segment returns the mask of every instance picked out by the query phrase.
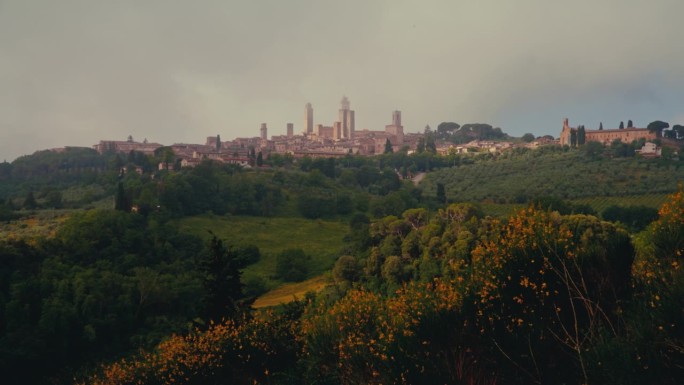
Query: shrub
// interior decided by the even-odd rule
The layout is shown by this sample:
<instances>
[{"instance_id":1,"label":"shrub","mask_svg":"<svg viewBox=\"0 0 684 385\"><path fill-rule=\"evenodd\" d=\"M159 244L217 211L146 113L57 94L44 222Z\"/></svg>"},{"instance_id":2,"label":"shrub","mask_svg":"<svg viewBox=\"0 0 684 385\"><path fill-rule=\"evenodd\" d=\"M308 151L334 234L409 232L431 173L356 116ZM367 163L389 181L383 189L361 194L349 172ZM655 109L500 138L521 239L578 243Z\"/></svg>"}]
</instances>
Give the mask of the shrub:
<instances>
[{"instance_id":1,"label":"shrub","mask_svg":"<svg viewBox=\"0 0 684 385\"><path fill-rule=\"evenodd\" d=\"M287 249L278 254L276 258L276 276L281 279L292 282L297 282L306 279L309 269L308 265L311 258L301 249Z\"/></svg>"}]
</instances>

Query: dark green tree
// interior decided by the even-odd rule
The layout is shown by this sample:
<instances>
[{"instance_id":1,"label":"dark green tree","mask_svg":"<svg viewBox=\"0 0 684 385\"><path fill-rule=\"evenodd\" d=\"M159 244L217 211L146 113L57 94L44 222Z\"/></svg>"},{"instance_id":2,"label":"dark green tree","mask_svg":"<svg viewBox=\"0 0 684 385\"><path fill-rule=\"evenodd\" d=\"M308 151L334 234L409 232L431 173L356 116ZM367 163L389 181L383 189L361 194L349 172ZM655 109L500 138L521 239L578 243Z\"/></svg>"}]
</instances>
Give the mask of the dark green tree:
<instances>
[{"instance_id":1,"label":"dark green tree","mask_svg":"<svg viewBox=\"0 0 684 385\"><path fill-rule=\"evenodd\" d=\"M62 208L63 204L63 199L62 194L60 191L56 190L52 190L46 194L46 202L48 206L53 208L58 209Z\"/></svg>"},{"instance_id":2,"label":"dark green tree","mask_svg":"<svg viewBox=\"0 0 684 385\"><path fill-rule=\"evenodd\" d=\"M389 139L388 137L386 140L384 151L384 154L389 154L393 153L393 149L392 144Z\"/></svg>"},{"instance_id":3,"label":"dark green tree","mask_svg":"<svg viewBox=\"0 0 684 385\"><path fill-rule=\"evenodd\" d=\"M433 134L430 134L426 135L426 142L425 147L426 151L435 154L436 152L436 146L435 137Z\"/></svg>"},{"instance_id":4,"label":"dark green tree","mask_svg":"<svg viewBox=\"0 0 684 385\"><path fill-rule=\"evenodd\" d=\"M37 203L36 201L32 190L30 190L27 195L24 201L23 207L27 209L33 209L37 208Z\"/></svg>"},{"instance_id":5,"label":"dark green tree","mask_svg":"<svg viewBox=\"0 0 684 385\"><path fill-rule=\"evenodd\" d=\"M260 151L257 156L256 161L256 165L259 167L263 166L263 156L261 151Z\"/></svg>"},{"instance_id":6,"label":"dark green tree","mask_svg":"<svg viewBox=\"0 0 684 385\"><path fill-rule=\"evenodd\" d=\"M529 143L533 141L534 141L535 137L533 134L529 133L525 133L522 137L522 141Z\"/></svg>"},{"instance_id":7,"label":"dark green tree","mask_svg":"<svg viewBox=\"0 0 684 385\"><path fill-rule=\"evenodd\" d=\"M684 139L684 126L682 125L676 124L678 125L673 125L672 130L676 133L677 139Z\"/></svg>"},{"instance_id":8,"label":"dark green tree","mask_svg":"<svg viewBox=\"0 0 684 385\"><path fill-rule=\"evenodd\" d=\"M221 139L219 134L217 134L216 139L216 150L219 151L220 151L222 145L221 143Z\"/></svg>"},{"instance_id":9,"label":"dark green tree","mask_svg":"<svg viewBox=\"0 0 684 385\"><path fill-rule=\"evenodd\" d=\"M601 121L598 129L600 130L603 130L603 126Z\"/></svg>"},{"instance_id":10,"label":"dark green tree","mask_svg":"<svg viewBox=\"0 0 684 385\"><path fill-rule=\"evenodd\" d=\"M662 137L662 132L665 128L669 128L669 123L657 120L648 124L647 129L651 132L655 132L658 138Z\"/></svg>"},{"instance_id":11,"label":"dark green tree","mask_svg":"<svg viewBox=\"0 0 684 385\"><path fill-rule=\"evenodd\" d=\"M633 124L632 120L628 120L627 127L628 128L632 128L634 127Z\"/></svg>"},{"instance_id":12,"label":"dark green tree","mask_svg":"<svg viewBox=\"0 0 684 385\"><path fill-rule=\"evenodd\" d=\"M255 166L256 164L256 153L254 147L250 147L248 151L248 157L250 166Z\"/></svg>"},{"instance_id":13,"label":"dark green tree","mask_svg":"<svg viewBox=\"0 0 684 385\"><path fill-rule=\"evenodd\" d=\"M204 292L202 300L203 308L203 315L205 321L233 318L238 315L244 303L245 295L243 291L244 286L241 280L241 269L245 266L245 262L234 250L224 245L224 242L212 234L212 238L209 243L208 250L198 265L202 276L202 281Z\"/></svg>"},{"instance_id":14,"label":"dark green tree","mask_svg":"<svg viewBox=\"0 0 684 385\"><path fill-rule=\"evenodd\" d=\"M117 185L117 190L115 196L114 209L116 210L128 212L131 210L131 205L123 185L123 182L119 181Z\"/></svg>"},{"instance_id":15,"label":"dark green tree","mask_svg":"<svg viewBox=\"0 0 684 385\"><path fill-rule=\"evenodd\" d=\"M446 203L446 196L445 187L443 183L437 183L436 196L437 201L441 203Z\"/></svg>"},{"instance_id":16,"label":"dark green tree","mask_svg":"<svg viewBox=\"0 0 684 385\"><path fill-rule=\"evenodd\" d=\"M619 129L624 129L624 123L625 122L621 121L619 127Z\"/></svg>"},{"instance_id":17,"label":"dark green tree","mask_svg":"<svg viewBox=\"0 0 684 385\"><path fill-rule=\"evenodd\" d=\"M458 123L450 122L443 122L438 125L437 129L437 133L443 138L447 136L451 135L461 127ZM426 128L428 127L430 126L426 126Z\"/></svg>"},{"instance_id":18,"label":"dark green tree","mask_svg":"<svg viewBox=\"0 0 684 385\"><path fill-rule=\"evenodd\" d=\"M586 140L586 136L585 127L582 125L578 127L577 138L577 146L584 145Z\"/></svg>"},{"instance_id":19,"label":"dark green tree","mask_svg":"<svg viewBox=\"0 0 684 385\"><path fill-rule=\"evenodd\" d=\"M354 282L359 278L361 271L358 264L356 260L353 256L345 255L339 257L334 266L332 271L334 279L339 282L342 281Z\"/></svg>"},{"instance_id":20,"label":"dark green tree","mask_svg":"<svg viewBox=\"0 0 684 385\"><path fill-rule=\"evenodd\" d=\"M575 147L577 147L577 130L571 130L570 135L570 146L574 148Z\"/></svg>"},{"instance_id":21,"label":"dark green tree","mask_svg":"<svg viewBox=\"0 0 684 385\"><path fill-rule=\"evenodd\" d=\"M596 158L602 154L604 150L604 146L600 143L595 141L590 141L585 144L582 148L586 155L591 158Z\"/></svg>"},{"instance_id":22,"label":"dark green tree","mask_svg":"<svg viewBox=\"0 0 684 385\"><path fill-rule=\"evenodd\" d=\"M303 281L306 278L309 271L308 264L309 266L310 257L301 249L288 249L281 252L276 258L276 275L280 278L286 281L295 282Z\"/></svg>"}]
</instances>

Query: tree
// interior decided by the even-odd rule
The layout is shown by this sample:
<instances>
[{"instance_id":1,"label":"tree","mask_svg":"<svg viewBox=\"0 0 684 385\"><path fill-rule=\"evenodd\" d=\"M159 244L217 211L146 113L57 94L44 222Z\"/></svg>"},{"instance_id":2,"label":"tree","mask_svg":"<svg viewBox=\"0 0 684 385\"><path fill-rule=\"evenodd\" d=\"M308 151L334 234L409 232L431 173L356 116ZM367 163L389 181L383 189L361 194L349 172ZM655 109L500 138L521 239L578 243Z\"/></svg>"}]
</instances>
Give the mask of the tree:
<instances>
[{"instance_id":1,"label":"tree","mask_svg":"<svg viewBox=\"0 0 684 385\"><path fill-rule=\"evenodd\" d=\"M435 138L433 134L430 134L426 135L426 142L425 147L426 151L432 153L436 153L436 147Z\"/></svg>"},{"instance_id":2,"label":"tree","mask_svg":"<svg viewBox=\"0 0 684 385\"><path fill-rule=\"evenodd\" d=\"M619 127L619 129L624 129L624 123L625 122L621 121Z\"/></svg>"},{"instance_id":3,"label":"tree","mask_svg":"<svg viewBox=\"0 0 684 385\"><path fill-rule=\"evenodd\" d=\"M245 261L238 257L237 253L224 245L223 241L212 234L212 238L209 243L207 252L200 262L199 269L203 276L202 283L204 290L204 295L202 299L205 321L218 320L225 318L234 318L238 313L245 297L243 290L244 285L241 281L241 270L245 265Z\"/></svg>"},{"instance_id":4,"label":"tree","mask_svg":"<svg viewBox=\"0 0 684 385\"><path fill-rule=\"evenodd\" d=\"M58 209L62 208L63 203L62 198L62 194L60 191L56 190L52 190L46 194L46 202L48 206L53 208Z\"/></svg>"},{"instance_id":5,"label":"tree","mask_svg":"<svg viewBox=\"0 0 684 385\"><path fill-rule=\"evenodd\" d=\"M392 143L390 141L388 137L386 140L384 151L384 154L388 154L393 153Z\"/></svg>"},{"instance_id":6,"label":"tree","mask_svg":"<svg viewBox=\"0 0 684 385\"><path fill-rule=\"evenodd\" d=\"M522 137L522 141L529 143L533 141L534 141L535 137L533 134L529 133L525 133Z\"/></svg>"},{"instance_id":7,"label":"tree","mask_svg":"<svg viewBox=\"0 0 684 385\"><path fill-rule=\"evenodd\" d=\"M665 128L669 128L669 123L657 120L648 124L647 129L651 132L655 132L658 138L662 137L662 132Z\"/></svg>"},{"instance_id":8,"label":"tree","mask_svg":"<svg viewBox=\"0 0 684 385\"><path fill-rule=\"evenodd\" d=\"M601 121L598 129L600 130L603 130L603 126Z\"/></svg>"},{"instance_id":9,"label":"tree","mask_svg":"<svg viewBox=\"0 0 684 385\"><path fill-rule=\"evenodd\" d=\"M586 143L586 144L582 149L584 150L585 154L591 158L595 158L599 156L603 153L604 149L604 146L600 143L595 141L591 141Z\"/></svg>"},{"instance_id":10,"label":"tree","mask_svg":"<svg viewBox=\"0 0 684 385\"><path fill-rule=\"evenodd\" d=\"M221 145L221 140L220 135L217 134L216 139L216 150L219 151L220 151L222 144Z\"/></svg>"},{"instance_id":11,"label":"tree","mask_svg":"<svg viewBox=\"0 0 684 385\"><path fill-rule=\"evenodd\" d=\"M582 125L578 127L577 138L577 146L584 145L586 140L586 136L585 127Z\"/></svg>"},{"instance_id":12,"label":"tree","mask_svg":"<svg viewBox=\"0 0 684 385\"><path fill-rule=\"evenodd\" d=\"M417 153L421 153L425 151L425 139L424 137L420 137L417 144L416 151Z\"/></svg>"},{"instance_id":13,"label":"tree","mask_svg":"<svg viewBox=\"0 0 684 385\"><path fill-rule=\"evenodd\" d=\"M574 148L575 147L577 147L577 130L571 130L570 137L570 146Z\"/></svg>"},{"instance_id":14,"label":"tree","mask_svg":"<svg viewBox=\"0 0 684 385\"><path fill-rule=\"evenodd\" d=\"M632 120L628 120L627 127L628 128L632 128L634 127L633 124Z\"/></svg>"},{"instance_id":15,"label":"tree","mask_svg":"<svg viewBox=\"0 0 684 385\"><path fill-rule=\"evenodd\" d=\"M332 274L336 281L347 281L352 282L356 281L359 277L361 272L356 259L352 256L347 255L343 255L338 259L333 268Z\"/></svg>"},{"instance_id":16,"label":"tree","mask_svg":"<svg viewBox=\"0 0 684 385\"><path fill-rule=\"evenodd\" d=\"M260 151L257 156L256 161L256 165L259 167L263 166L263 156L261 151Z\"/></svg>"},{"instance_id":17,"label":"tree","mask_svg":"<svg viewBox=\"0 0 684 385\"><path fill-rule=\"evenodd\" d=\"M32 190L30 190L27 195L24 201L23 207L27 209L34 209L38 206L36 201Z\"/></svg>"},{"instance_id":18,"label":"tree","mask_svg":"<svg viewBox=\"0 0 684 385\"><path fill-rule=\"evenodd\" d=\"M131 205L124 188L123 184L120 180L117 186L117 190L115 196L115 200L114 209L116 210L128 212L131 210Z\"/></svg>"},{"instance_id":19,"label":"tree","mask_svg":"<svg viewBox=\"0 0 684 385\"><path fill-rule=\"evenodd\" d=\"M451 135L461 127L458 123L450 122L443 122L439 124L437 128L437 132L440 136L445 137L443 136Z\"/></svg>"},{"instance_id":20,"label":"tree","mask_svg":"<svg viewBox=\"0 0 684 385\"><path fill-rule=\"evenodd\" d=\"M682 125L680 125L676 124L678 125L673 125L672 129L676 134L676 138L679 139L684 139L684 126Z\"/></svg>"},{"instance_id":21,"label":"tree","mask_svg":"<svg viewBox=\"0 0 684 385\"><path fill-rule=\"evenodd\" d=\"M443 183L437 183L436 198L438 202L442 203L446 203L446 198L445 187Z\"/></svg>"},{"instance_id":22,"label":"tree","mask_svg":"<svg viewBox=\"0 0 684 385\"><path fill-rule=\"evenodd\" d=\"M310 268L308 267L310 258L302 249L288 249L281 252L276 258L276 276L286 281L293 282L297 282L302 281L306 278Z\"/></svg>"}]
</instances>

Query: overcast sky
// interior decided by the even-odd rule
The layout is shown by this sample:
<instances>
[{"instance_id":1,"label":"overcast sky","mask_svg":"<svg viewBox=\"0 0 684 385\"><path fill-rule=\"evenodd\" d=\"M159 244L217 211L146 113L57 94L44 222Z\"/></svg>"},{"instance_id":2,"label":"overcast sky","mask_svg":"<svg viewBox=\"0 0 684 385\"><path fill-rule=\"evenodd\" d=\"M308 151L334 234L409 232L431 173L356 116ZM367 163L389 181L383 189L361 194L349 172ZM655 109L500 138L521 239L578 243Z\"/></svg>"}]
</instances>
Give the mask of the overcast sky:
<instances>
[{"instance_id":1,"label":"overcast sky","mask_svg":"<svg viewBox=\"0 0 684 385\"><path fill-rule=\"evenodd\" d=\"M127 136L162 143L204 143L207 136L220 134L223 139L258 135L260 123L267 122L270 135L284 134L287 122L295 123L295 132L302 132L306 102L313 103L315 124L331 125L336 118L341 97L347 95L356 114L356 129L382 129L391 122L392 110L401 110L405 131L416 132L444 121L492 124L517 137L527 132L558 136L564 116L574 125L611 128L630 118L639 127L657 119L684 125L684 1L678 0L419 0L412 1L390 0L246 0L196 1L0 0L0 161L54 146L90 146L102 139L125 140Z\"/></svg>"}]
</instances>

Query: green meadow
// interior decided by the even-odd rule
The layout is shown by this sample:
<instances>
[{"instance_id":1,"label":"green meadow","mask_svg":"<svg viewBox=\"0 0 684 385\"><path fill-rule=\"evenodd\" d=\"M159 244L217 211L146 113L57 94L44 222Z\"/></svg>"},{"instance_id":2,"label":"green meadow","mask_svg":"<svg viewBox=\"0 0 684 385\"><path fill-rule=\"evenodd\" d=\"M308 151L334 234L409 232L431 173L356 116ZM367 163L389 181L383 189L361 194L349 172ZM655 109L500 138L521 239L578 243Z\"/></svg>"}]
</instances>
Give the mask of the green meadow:
<instances>
[{"instance_id":1,"label":"green meadow","mask_svg":"<svg viewBox=\"0 0 684 385\"><path fill-rule=\"evenodd\" d=\"M311 257L309 267L309 277L315 277L330 269L333 265L343 244L343 237L348 233L348 226L346 222L331 220L314 220L292 217L276 217L272 218L241 216L221 216L204 215L179 219L178 224L181 231L197 235L204 239L209 239L212 233L224 240L230 245L239 246L255 245L260 248L261 258L258 262L247 267L244 271L244 277L246 281L257 278L263 279L269 289L279 286L280 282L274 278L277 254L284 250L296 248L300 248Z\"/></svg>"}]
</instances>

